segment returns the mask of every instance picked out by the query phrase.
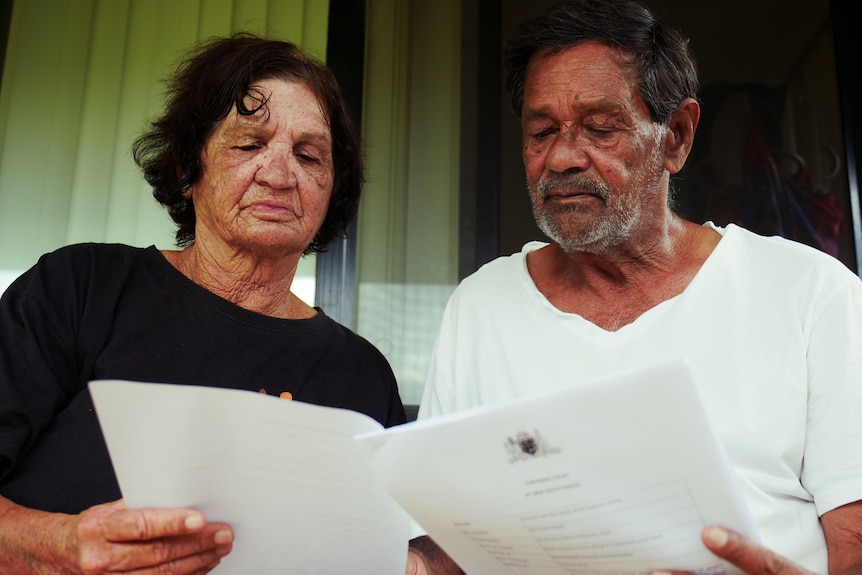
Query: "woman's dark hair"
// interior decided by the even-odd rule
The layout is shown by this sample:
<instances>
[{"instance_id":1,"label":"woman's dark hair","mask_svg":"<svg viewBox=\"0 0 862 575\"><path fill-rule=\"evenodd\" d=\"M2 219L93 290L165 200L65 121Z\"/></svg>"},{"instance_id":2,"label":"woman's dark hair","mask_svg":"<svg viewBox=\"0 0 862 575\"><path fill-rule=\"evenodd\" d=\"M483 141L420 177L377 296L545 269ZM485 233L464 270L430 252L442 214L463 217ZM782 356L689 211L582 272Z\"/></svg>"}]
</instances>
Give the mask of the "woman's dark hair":
<instances>
[{"instance_id":1,"label":"woman's dark hair","mask_svg":"<svg viewBox=\"0 0 862 575\"><path fill-rule=\"evenodd\" d=\"M326 66L307 56L291 42L267 39L248 33L241 33L228 37L211 39L193 48L167 80L167 102L163 115L152 122L150 129L136 140L133 146L133 157L151 186L156 200L164 206L177 226L176 240L179 247L194 243L196 218L193 203L184 193L201 178L203 170L201 159L202 152L216 125L235 107L241 115L251 115L266 104L265 100L250 110L244 102L261 100L259 96L246 99L256 83L269 79L297 80L306 84L316 96L330 128L334 169L333 189L325 220L304 253L321 252L338 236L343 236L356 213L364 178L358 131L350 116L335 77Z\"/></svg>"},{"instance_id":2,"label":"woman's dark hair","mask_svg":"<svg viewBox=\"0 0 862 575\"><path fill-rule=\"evenodd\" d=\"M540 52L558 53L585 41L600 41L621 49L627 59L620 63L629 66L636 72L641 95L654 122L665 123L685 98L696 98L698 87L696 66L686 39L655 17L646 6L638 2L625 0L572 0L553 6L543 15L522 25L515 37L506 44L506 85L515 114L520 119L524 100L526 70L533 56Z\"/></svg>"}]
</instances>

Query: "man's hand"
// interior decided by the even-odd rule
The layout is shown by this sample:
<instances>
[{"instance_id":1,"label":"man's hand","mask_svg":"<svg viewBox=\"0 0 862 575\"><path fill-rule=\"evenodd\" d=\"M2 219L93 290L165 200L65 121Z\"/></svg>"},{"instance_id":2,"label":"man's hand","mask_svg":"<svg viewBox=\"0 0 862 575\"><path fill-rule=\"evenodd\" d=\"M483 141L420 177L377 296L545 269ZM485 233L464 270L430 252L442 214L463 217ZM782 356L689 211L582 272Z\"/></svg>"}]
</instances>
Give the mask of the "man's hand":
<instances>
[{"instance_id":1,"label":"man's hand","mask_svg":"<svg viewBox=\"0 0 862 575\"><path fill-rule=\"evenodd\" d=\"M716 526L708 526L702 533L702 539L704 543L713 553L738 567L751 575L815 575L802 567L731 530Z\"/></svg>"},{"instance_id":2,"label":"man's hand","mask_svg":"<svg viewBox=\"0 0 862 575\"><path fill-rule=\"evenodd\" d=\"M750 575L816 575L810 571L802 567L731 530L716 526L708 526L702 533L702 539L707 548L719 557L731 563ZM653 575L668 574L683 575L679 572L670 572L664 571Z\"/></svg>"}]
</instances>

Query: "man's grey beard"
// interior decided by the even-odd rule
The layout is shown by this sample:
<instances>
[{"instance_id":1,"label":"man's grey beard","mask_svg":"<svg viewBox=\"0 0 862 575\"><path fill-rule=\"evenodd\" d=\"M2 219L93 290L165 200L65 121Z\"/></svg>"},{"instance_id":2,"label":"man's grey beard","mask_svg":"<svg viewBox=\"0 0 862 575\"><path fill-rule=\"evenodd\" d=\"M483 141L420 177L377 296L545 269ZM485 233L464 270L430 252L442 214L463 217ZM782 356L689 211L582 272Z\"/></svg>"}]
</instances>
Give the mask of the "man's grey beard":
<instances>
[{"instance_id":1,"label":"man's grey beard","mask_svg":"<svg viewBox=\"0 0 862 575\"><path fill-rule=\"evenodd\" d=\"M579 252L599 253L624 241L628 236L635 222L635 214L629 208L618 214L609 210L608 201L612 192L604 182L594 180L582 174L553 174L541 180L534 186L528 185L535 220L541 231L568 253ZM582 209L576 205L550 208L543 202L549 192L558 189L578 189L589 193L599 198L603 203L603 208L598 217L587 224L574 229L565 226L565 217L555 219L554 215L574 212Z\"/></svg>"}]
</instances>

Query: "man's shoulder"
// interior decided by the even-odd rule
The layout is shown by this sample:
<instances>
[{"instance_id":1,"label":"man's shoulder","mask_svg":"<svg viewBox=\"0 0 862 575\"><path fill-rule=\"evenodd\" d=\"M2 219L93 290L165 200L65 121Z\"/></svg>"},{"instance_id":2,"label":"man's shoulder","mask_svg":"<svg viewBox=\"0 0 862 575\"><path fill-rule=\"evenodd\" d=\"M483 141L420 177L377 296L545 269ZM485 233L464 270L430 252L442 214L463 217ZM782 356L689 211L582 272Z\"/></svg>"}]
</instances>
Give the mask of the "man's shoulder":
<instances>
[{"instance_id":1,"label":"man's shoulder","mask_svg":"<svg viewBox=\"0 0 862 575\"><path fill-rule=\"evenodd\" d=\"M830 267L843 265L837 258L812 246L777 235L763 235L739 226L732 225L727 227L725 236L731 239L734 246L762 257L779 257L791 261L802 262L802 265L821 265Z\"/></svg>"},{"instance_id":2,"label":"man's shoulder","mask_svg":"<svg viewBox=\"0 0 862 575\"><path fill-rule=\"evenodd\" d=\"M506 280L511 281L516 277L526 272L526 265L525 261L527 254L547 246L546 242L532 241L525 244L520 251L507 255L501 255L480 266L477 270L462 280L461 285L473 286L475 284L483 285L492 282Z\"/></svg>"},{"instance_id":3,"label":"man's shoulder","mask_svg":"<svg viewBox=\"0 0 862 575\"><path fill-rule=\"evenodd\" d=\"M459 282L448 301L447 307L451 314L458 310L458 315L470 310L469 314L494 314L500 309L521 308L520 303L530 299L532 284L526 264L526 254L547 244L532 242L525 245L521 251L508 255L500 256L486 263Z\"/></svg>"},{"instance_id":4,"label":"man's shoulder","mask_svg":"<svg viewBox=\"0 0 862 575\"><path fill-rule=\"evenodd\" d=\"M723 256L721 262L728 273L735 271L749 275L755 274L762 277L770 283L792 282L794 284L804 283L808 280L814 284L823 285L848 282L857 283L860 279L837 258L809 245L779 236L765 236L738 226L729 226L725 232Z\"/></svg>"}]
</instances>

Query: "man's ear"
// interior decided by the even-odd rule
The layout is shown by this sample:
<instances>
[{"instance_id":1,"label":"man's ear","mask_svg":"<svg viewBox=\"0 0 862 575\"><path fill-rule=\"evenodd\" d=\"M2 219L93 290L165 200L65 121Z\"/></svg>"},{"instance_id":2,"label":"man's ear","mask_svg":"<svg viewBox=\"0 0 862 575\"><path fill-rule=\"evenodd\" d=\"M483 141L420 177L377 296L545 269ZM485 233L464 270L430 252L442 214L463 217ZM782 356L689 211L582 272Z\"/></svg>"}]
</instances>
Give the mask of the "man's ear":
<instances>
[{"instance_id":1,"label":"man's ear","mask_svg":"<svg viewBox=\"0 0 862 575\"><path fill-rule=\"evenodd\" d=\"M700 106L694 98L686 98L672 115L667 125L667 131L665 139L665 166L671 174L677 174L682 168L691 150L695 133L700 117Z\"/></svg>"}]
</instances>

